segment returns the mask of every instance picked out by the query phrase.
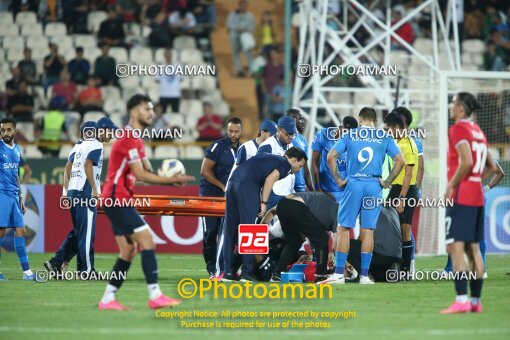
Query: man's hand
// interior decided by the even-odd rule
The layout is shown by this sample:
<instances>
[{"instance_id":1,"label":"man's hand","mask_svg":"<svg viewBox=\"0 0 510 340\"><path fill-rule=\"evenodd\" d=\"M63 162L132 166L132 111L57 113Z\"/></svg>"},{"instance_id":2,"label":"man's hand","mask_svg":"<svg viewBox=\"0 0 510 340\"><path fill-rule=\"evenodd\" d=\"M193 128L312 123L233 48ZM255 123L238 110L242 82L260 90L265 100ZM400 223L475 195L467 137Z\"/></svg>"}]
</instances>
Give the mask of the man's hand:
<instances>
[{"instance_id":1,"label":"man's hand","mask_svg":"<svg viewBox=\"0 0 510 340\"><path fill-rule=\"evenodd\" d=\"M260 209L260 213L258 215L259 218L263 218L265 216L267 207L266 208L266 204L262 203L261 202Z\"/></svg>"},{"instance_id":2,"label":"man's hand","mask_svg":"<svg viewBox=\"0 0 510 340\"><path fill-rule=\"evenodd\" d=\"M443 197L445 201L449 199L451 196L453 188L449 182L448 184Z\"/></svg>"},{"instance_id":3,"label":"man's hand","mask_svg":"<svg viewBox=\"0 0 510 340\"><path fill-rule=\"evenodd\" d=\"M92 198L96 198L96 199L100 198L100 195L99 195L96 187L93 187L92 190Z\"/></svg>"},{"instance_id":4,"label":"man's hand","mask_svg":"<svg viewBox=\"0 0 510 340\"><path fill-rule=\"evenodd\" d=\"M26 208L23 201L22 200L21 196L20 198L20 205L22 213L23 214L25 214L26 210Z\"/></svg>"},{"instance_id":5,"label":"man's hand","mask_svg":"<svg viewBox=\"0 0 510 340\"><path fill-rule=\"evenodd\" d=\"M342 179L344 180L340 180L340 182L338 184L340 188L344 188L347 184L348 180L346 179Z\"/></svg>"},{"instance_id":6,"label":"man's hand","mask_svg":"<svg viewBox=\"0 0 510 340\"><path fill-rule=\"evenodd\" d=\"M195 177L193 176L184 175L180 173L174 175L173 176L168 178L169 180L168 184L174 185L177 186L181 186L187 183L195 181Z\"/></svg>"},{"instance_id":7,"label":"man's hand","mask_svg":"<svg viewBox=\"0 0 510 340\"><path fill-rule=\"evenodd\" d=\"M391 184L390 184L382 179L383 178L379 178L379 182L382 188L387 189L391 187Z\"/></svg>"}]
</instances>

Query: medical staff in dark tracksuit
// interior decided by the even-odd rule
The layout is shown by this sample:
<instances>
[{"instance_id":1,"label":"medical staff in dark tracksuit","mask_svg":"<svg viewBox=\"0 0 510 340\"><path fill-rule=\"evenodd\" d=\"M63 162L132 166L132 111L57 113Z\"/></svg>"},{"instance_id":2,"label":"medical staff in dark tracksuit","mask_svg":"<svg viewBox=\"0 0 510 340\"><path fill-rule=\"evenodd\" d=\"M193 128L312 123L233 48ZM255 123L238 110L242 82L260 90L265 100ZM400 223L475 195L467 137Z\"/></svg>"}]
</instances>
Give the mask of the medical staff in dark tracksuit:
<instances>
[{"instance_id":1,"label":"medical staff in dark tracksuit","mask_svg":"<svg viewBox=\"0 0 510 340\"><path fill-rule=\"evenodd\" d=\"M238 224L254 224L257 217L262 217L266 214L267 201L273 185L276 181L300 170L304 165L307 159L306 154L300 149L293 147L286 151L284 156L273 155L265 153L258 154L241 164L233 173L229 180L226 196L226 204L225 227L223 232L224 240L224 253L225 273L221 281L236 281L237 277L233 270L234 266L233 262L234 248L238 241ZM242 269L241 282L253 281L254 255L242 255Z\"/></svg>"},{"instance_id":2,"label":"medical staff in dark tracksuit","mask_svg":"<svg viewBox=\"0 0 510 340\"><path fill-rule=\"evenodd\" d=\"M199 196L212 197L224 197L225 193L225 186L235 162L236 157L242 130L242 123L240 119L234 117L229 120L227 124L227 135L223 138L213 142L209 146L206 150L201 169L201 177L199 192ZM214 278L217 270L216 265L216 259L218 244L218 235L221 233L222 217L203 217L202 223L203 227L203 254L210 280ZM221 272L224 268L219 268Z\"/></svg>"}]
</instances>

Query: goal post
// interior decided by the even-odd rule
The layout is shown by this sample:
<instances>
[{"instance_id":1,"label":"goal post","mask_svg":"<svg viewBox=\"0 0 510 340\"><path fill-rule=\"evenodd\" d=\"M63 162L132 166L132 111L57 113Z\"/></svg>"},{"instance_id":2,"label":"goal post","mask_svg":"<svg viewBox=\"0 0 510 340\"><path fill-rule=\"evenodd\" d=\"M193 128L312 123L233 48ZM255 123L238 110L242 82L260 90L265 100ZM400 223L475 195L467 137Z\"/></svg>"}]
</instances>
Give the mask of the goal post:
<instances>
[{"instance_id":1,"label":"goal post","mask_svg":"<svg viewBox=\"0 0 510 340\"><path fill-rule=\"evenodd\" d=\"M444 71L439 74L439 131L438 167L439 173L438 192L442 194L446 190L447 176L448 127L453 122L449 122L449 103L452 96L460 92L469 92L476 96L482 108L476 111L473 118L484 132L487 137L491 154L499 163L507 175L510 174L510 72L490 72ZM485 222L486 239L489 252L502 252L510 250L510 229L509 225L510 199L510 182L506 178L496 190L490 192L491 197L486 197ZM427 241L427 237L423 237L426 230L419 228L423 235L418 235L419 247L426 253L444 254L446 250L445 245L445 230L444 225L445 213L444 208L439 208L437 212L438 228L436 244L423 244Z\"/></svg>"}]
</instances>

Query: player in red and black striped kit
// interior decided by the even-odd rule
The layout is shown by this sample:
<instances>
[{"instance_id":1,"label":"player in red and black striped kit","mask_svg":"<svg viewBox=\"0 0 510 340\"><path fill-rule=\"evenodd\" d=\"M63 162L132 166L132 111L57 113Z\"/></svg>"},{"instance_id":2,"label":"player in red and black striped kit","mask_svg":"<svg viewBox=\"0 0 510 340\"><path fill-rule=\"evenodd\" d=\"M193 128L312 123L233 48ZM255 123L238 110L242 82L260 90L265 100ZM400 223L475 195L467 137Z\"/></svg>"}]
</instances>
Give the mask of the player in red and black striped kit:
<instances>
[{"instance_id":1,"label":"player in red and black striped kit","mask_svg":"<svg viewBox=\"0 0 510 340\"><path fill-rule=\"evenodd\" d=\"M473 94L462 92L453 97L450 106L450 117L455 123L449 130L448 173L448 183L445 194L445 198L453 198L454 202L453 206L446 209L446 243L448 253L452 260L454 272L458 275L455 280L456 300L450 307L441 311L442 314L448 314L472 312L480 313L483 309L480 301L483 282L484 266L478 243L483 240L484 226L484 195L482 185L482 174L485 167L494 168L494 163L488 151L488 145L485 135L478 125L470 119L473 112L480 107ZM467 290L468 280L466 273L470 270L476 274L476 278L470 280L471 301L468 300ZM465 259L465 254L469 259L469 265Z\"/></svg>"}]
</instances>

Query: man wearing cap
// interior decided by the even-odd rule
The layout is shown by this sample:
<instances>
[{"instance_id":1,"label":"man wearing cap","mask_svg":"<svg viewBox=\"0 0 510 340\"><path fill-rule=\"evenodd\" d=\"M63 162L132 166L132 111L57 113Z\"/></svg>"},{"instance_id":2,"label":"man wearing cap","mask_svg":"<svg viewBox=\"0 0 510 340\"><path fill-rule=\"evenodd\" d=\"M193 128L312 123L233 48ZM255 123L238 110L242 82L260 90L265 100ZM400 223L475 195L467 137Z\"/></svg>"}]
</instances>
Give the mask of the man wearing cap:
<instances>
[{"instance_id":1,"label":"man wearing cap","mask_svg":"<svg viewBox=\"0 0 510 340\"><path fill-rule=\"evenodd\" d=\"M70 209L73 228L62 243L60 247L52 258L44 263L44 267L49 271L54 271L58 272L67 267L67 263L69 263L73 257L79 253L80 226L75 219L76 213L75 209ZM93 140L96 134L96 122L90 121L85 121L80 128L80 138L72 149L69 155L64 174L64 186L63 186L61 202L68 199L68 191L69 181L76 153L81 147L84 141L89 140ZM77 256L77 271L85 271L81 256ZM101 145L101 153L102 151L102 143ZM93 255L92 257L92 264L93 262Z\"/></svg>"},{"instance_id":2,"label":"man wearing cap","mask_svg":"<svg viewBox=\"0 0 510 340\"><path fill-rule=\"evenodd\" d=\"M278 126L276 135L266 140L259 148L257 153L268 153L282 156L292 146L291 144L294 137L297 133L296 122L294 118L289 116L283 116L278 121ZM293 174L283 179L276 182L273 187L268 202L267 209L274 207L278 202L282 198L289 194L294 193L295 175Z\"/></svg>"},{"instance_id":3,"label":"man wearing cap","mask_svg":"<svg viewBox=\"0 0 510 340\"><path fill-rule=\"evenodd\" d=\"M227 135L223 138L215 141L206 149L200 172L202 177L200 182L199 195L206 197L225 197L225 187L235 161L242 132L242 123L239 118L233 117L227 123ZM218 244L218 237L221 233L220 229L222 222L222 217L203 217L202 225L203 227L203 254L209 276L212 280L216 275L217 271L216 259Z\"/></svg>"}]
</instances>

